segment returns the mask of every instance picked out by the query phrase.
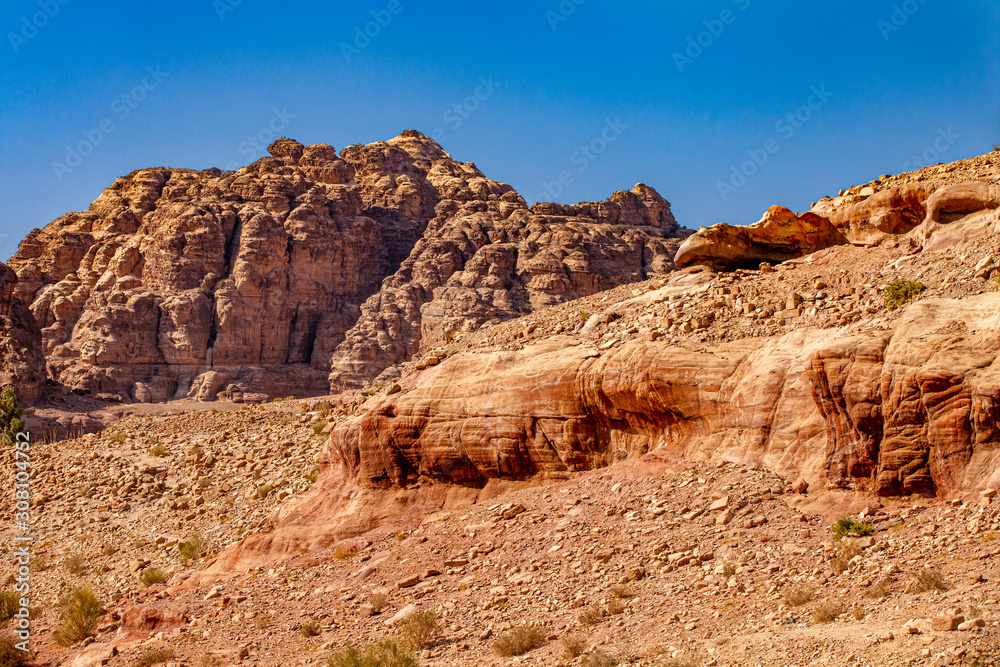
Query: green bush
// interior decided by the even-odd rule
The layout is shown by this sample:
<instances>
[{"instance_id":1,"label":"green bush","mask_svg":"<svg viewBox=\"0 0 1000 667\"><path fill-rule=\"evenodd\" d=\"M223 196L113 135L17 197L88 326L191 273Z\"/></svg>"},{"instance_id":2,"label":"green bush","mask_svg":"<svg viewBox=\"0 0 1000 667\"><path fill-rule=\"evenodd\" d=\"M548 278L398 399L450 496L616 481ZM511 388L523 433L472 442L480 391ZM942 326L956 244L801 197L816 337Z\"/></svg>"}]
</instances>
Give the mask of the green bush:
<instances>
[{"instance_id":1,"label":"green bush","mask_svg":"<svg viewBox=\"0 0 1000 667\"><path fill-rule=\"evenodd\" d=\"M914 281L902 279L897 279L890 284L885 290L884 295L886 308L893 310L904 305L928 289L928 287L922 283Z\"/></svg>"},{"instance_id":2,"label":"green bush","mask_svg":"<svg viewBox=\"0 0 1000 667\"><path fill-rule=\"evenodd\" d=\"M868 535L874 532L874 525L856 520L850 517L841 517L836 520L831 529L836 539L841 539L851 534L862 536Z\"/></svg>"},{"instance_id":3,"label":"green bush","mask_svg":"<svg viewBox=\"0 0 1000 667\"><path fill-rule=\"evenodd\" d=\"M60 625L54 634L54 639L59 643L67 646L83 640L93 635L99 618L105 613L103 605L91 587L88 585L73 589L61 597L58 603L59 609Z\"/></svg>"},{"instance_id":4,"label":"green bush","mask_svg":"<svg viewBox=\"0 0 1000 667\"><path fill-rule=\"evenodd\" d=\"M392 640L388 640L368 645L363 649L359 649L353 646L349 646L329 658L327 663L328 667L419 667L419 663L410 651L404 646Z\"/></svg>"},{"instance_id":5,"label":"green bush","mask_svg":"<svg viewBox=\"0 0 1000 667\"><path fill-rule=\"evenodd\" d=\"M16 439L16 435L24 430L25 423L22 417L24 412L19 405L13 386L7 385L0 392L0 445L12 446Z\"/></svg>"}]
</instances>

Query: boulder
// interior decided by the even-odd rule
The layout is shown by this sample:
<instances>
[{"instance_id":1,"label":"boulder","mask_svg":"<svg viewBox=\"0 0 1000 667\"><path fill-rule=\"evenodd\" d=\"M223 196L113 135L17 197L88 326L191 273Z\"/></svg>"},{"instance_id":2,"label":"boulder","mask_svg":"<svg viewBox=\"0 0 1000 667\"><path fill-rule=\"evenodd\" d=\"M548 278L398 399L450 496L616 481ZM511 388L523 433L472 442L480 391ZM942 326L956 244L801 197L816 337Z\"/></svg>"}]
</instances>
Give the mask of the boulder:
<instances>
[{"instance_id":1,"label":"boulder","mask_svg":"<svg viewBox=\"0 0 1000 667\"><path fill-rule=\"evenodd\" d=\"M804 256L829 247L849 243L848 239L826 219L810 212L798 216L782 206L772 206L760 221L748 226L733 226L722 223L706 228L701 228L681 244L673 261L679 268L701 263L717 270L728 270L740 268L757 268L764 262L773 264Z\"/></svg>"}]
</instances>

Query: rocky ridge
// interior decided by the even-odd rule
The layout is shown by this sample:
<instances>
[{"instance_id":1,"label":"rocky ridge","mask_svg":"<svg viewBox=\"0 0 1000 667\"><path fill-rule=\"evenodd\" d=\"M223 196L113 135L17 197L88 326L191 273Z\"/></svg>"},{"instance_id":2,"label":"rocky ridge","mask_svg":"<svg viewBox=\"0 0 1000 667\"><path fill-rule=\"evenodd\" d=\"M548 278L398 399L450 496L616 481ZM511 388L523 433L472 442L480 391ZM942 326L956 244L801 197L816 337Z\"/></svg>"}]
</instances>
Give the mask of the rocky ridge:
<instances>
[{"instance_id":1,"label":"rocky ridge","mask_svg":"<svg viewBox=\"0 0 1000 667\"><path fill-rule=\"evenodd\" d=\"M531 210L509 185L485 177L472 163L459 163L424 135L410 130L389 141L347 147L339 153L326 144L306 146L285 138L272 143L269 156L234 172L160 168L139 170L117 180L84 212L68 214L25 238L9 264L18 274L17 298L30 308L41 328L43 348L52 379L73 389L111 400L147 403L183 398L258 402L274 397L327 394L331 361L337 387L359 386L420 350L424 336L435 343L457 332L519 316L523 312L671 270L678 228L666 201L644 185L605 201L574 206L540 205Z\"/></svg>"},{"instance_id":2,"label":"rocky ridge","mask_svg":"<svg viewBox=\"0 0 1000 667\"><path fill-rule=\"evenodd\" d=\"M40 329L30 311L14 297L17 286L17 275L6 265L0 262L0 386L13 385L17 392L19 401L25 405L31 405L40 398L45 380L45 362L42 352Z\"/></svg>"}]
</instances>

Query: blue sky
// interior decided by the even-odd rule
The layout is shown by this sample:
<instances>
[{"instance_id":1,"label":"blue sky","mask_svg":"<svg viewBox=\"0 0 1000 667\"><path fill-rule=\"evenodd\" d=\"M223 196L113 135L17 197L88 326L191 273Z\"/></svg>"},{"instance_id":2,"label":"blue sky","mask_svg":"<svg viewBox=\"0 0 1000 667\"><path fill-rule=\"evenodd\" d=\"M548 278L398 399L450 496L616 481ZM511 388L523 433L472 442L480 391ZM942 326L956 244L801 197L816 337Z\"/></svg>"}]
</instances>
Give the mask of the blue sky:
<instances>
[{"instance_id":1,"label":"blue sky","mask_svg":"<svg viewBox=\"0 0 1000 667\"><path fill-rule=\"evenodd\" d=\"M475 162L488 176L511 183L529 202L539 198L567 202L600 199L642 181L660 190L684 226L753 222L773 203L802 211L822 195L911 167L913 158L947 161L984 153L1000 140L1000 6L989 0L824 1L702 0L698 2L512 1L501 3L419 3L412 0L277 3L260 0L185 0L169 3L94 3L81 0L7 0L0 9L0 172L0 258L10 257L23 235L70 210L83 210L118 176L146 166L233 168L265 154L254 146L273 130L306 143L352 144L387 139L410 127L436 137L456 159Z\"/></svg>"}]
</instances>

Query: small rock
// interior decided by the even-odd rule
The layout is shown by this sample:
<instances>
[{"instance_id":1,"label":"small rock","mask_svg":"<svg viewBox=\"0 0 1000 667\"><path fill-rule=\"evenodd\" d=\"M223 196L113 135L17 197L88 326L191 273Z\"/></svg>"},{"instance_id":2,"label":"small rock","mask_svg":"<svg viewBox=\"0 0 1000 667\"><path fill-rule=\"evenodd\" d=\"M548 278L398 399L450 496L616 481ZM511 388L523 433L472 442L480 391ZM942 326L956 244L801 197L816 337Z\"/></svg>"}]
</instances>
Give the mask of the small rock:
<instances>
[{"instance_id":1,"label":"small rock","mask_svg":"<svg viewBox=\"0 0 1000 667\"><path fill-rule=\"evenodd\" d=\"M972 630L976 628L981 628L986 626L985 621L981 618L975 618L963 622L958 625L957 628L960 631L967 631Z\"/></svg>"},{"instance_id":2,"label":"small rock","mask_svg":"<svg viewBox=\"0 0 1000 667\"><path fill-rule=\"evenodd\" d=\"M413 604L409 604L396 613L395 615L384 622L384 625L391 627L408 618L417 612L418 608Z\"/></svg>"},{"instance_id":3,"label":"small rock","mask_svg":"<svg viewBox=\"0 0 1000 667\"><path fill-rule=\"evenodd\" d=\"M936 631L953 631L958 629L959 625L966 621L963 615L945 615L932 618L931 623L932 629Z\"/></svg>"}]
</instances>

